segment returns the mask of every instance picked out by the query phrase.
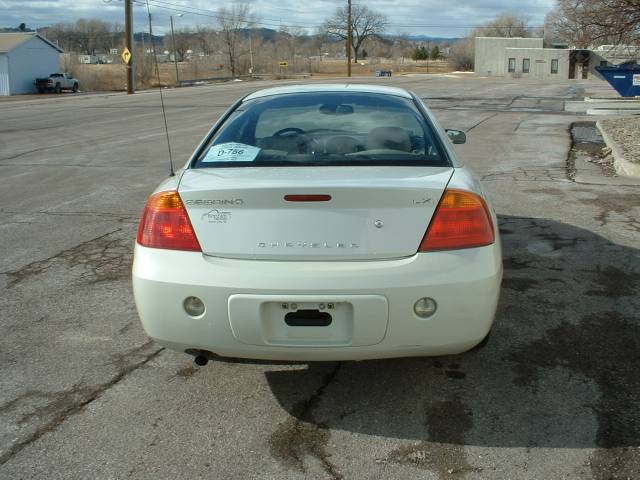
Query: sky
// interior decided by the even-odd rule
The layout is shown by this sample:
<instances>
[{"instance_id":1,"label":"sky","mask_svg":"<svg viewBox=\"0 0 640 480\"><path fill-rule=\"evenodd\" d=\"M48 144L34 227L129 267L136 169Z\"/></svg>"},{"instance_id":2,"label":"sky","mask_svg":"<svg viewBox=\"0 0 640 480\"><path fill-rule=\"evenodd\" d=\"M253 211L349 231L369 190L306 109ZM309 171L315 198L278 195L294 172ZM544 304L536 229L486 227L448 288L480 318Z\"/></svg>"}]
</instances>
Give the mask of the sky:
<instances>
[{"instance_id":1,"label":"sky","mask_svg":"<svg viewBox=\"0 0 640 480\"><path fill-rule=\"evenodd\" d=\"M505 12L511 12L528 17L532 26L541 26L545 16L554 4L554 0L370 0L353 0L354 4L362 3L387 17L390 23L387 31L392 34L427 35L434 37L462 37L467 35L472 27L486 22ZM124 0L0 0L0 27L14 27L23 22L30 28L40 28L59 22L73 22L80 18L98 18L105 21L124 24ZM339 7L345 5L347 1L327 0L244 0L250 4L258 26L277 29L281 26L293 26L303 28L310 32L319 25ZM175 27L216 26L216 10L231 3L223 0L150 0L154 34L165 34L169 27L169 17L173 14ZM134 0L134 22L136 31L148 31L145 0Z\"/></svg>"}]
</instances>

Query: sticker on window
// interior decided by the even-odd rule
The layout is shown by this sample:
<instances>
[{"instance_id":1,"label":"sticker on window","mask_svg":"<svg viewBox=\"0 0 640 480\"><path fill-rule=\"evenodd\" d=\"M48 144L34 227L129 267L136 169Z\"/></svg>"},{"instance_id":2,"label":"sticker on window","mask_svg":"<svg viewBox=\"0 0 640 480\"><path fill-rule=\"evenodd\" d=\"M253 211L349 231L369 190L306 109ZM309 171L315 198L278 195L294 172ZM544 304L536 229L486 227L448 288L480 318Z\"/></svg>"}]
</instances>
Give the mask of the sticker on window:
<instances>
[{"instance_id":1,"label":"sticker on window","mask_svg":"<svg viewBox=\"0 0 640 480\"><path fill-rule=\"evenodd\" d=\"M201 161L207 163L214 162L252 162L257 156L261 149L257 147L239 143L225 143L211 146Z\"/></svg>"}]
</instances>

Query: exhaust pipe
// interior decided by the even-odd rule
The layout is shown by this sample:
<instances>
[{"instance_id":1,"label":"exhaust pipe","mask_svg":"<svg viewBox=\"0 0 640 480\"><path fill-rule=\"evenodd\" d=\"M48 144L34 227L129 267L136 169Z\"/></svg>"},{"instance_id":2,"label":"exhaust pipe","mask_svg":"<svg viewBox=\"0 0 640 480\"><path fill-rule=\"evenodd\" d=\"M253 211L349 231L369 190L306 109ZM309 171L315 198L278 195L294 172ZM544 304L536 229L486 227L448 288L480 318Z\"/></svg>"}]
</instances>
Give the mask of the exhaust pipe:
<instances>
[{"instance_id":1,"label":"exhaust pipe","mask_svg":"<svg viewBox=\"0 0 640 480\"><path fill-rule=\"evenodd\" d=\"M194 359L195 364L199 366L205 366L208 362L208 357L204 355L198 354L200 355L196 355Z\"/></svg>"},{"instance_id":2,"label":"exhaust pipe","mask_svg":"<svg viewBox=\"0 0 640 480\"><path fill-rule=\"evenodd\" d=\"M211 352L206 350L194 349L188 349L184 352L193 356L195 364L199 366L205 366L208 362L211 359L216 355Z\"/></svg>"}]
</instances>

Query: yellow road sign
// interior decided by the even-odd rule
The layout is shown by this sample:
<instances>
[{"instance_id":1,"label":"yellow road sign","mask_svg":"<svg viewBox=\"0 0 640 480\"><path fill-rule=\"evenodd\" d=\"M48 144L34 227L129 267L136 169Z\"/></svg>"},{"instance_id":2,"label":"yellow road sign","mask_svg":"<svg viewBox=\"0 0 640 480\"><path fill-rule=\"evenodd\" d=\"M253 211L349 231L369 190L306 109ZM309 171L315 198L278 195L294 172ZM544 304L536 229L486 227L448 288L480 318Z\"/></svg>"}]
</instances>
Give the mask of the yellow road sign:
<instances>
[{"instance_id":1,"label":"yellow road sign","mask_svg":"<svg viewBox=\"0 0 640 480\"><path fill-rule=\"evenodd\" d=\"M132 56L131 52L125 47L121 55L121 57L125 64L129 64L130 61Z\"/></svg>"},{"instance_id":2,"label":"yellow road sign","mask_svg":"<svg viewBox=\"0 0 640 480\"><path fill-rule=\"evenodd\" d=\"M283 68L287 68L288 66L288 62L284 61L280 61L282 62L279 62L279 67Z\"/></svg>"}]
</instances>

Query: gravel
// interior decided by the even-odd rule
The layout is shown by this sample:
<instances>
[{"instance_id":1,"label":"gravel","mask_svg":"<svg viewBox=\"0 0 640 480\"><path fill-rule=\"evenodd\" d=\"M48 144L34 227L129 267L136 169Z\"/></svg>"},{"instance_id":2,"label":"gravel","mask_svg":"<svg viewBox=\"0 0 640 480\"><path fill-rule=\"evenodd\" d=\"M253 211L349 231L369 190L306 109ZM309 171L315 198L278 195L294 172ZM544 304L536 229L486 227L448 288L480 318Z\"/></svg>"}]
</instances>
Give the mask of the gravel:
<instances>
[{"instance_id":1,"label":"gravel","mask_svg":"<svg viewBox=\"0 0 640 480\"><path fill-rule=\"evenodd\" d=\"M600 121L601 128L616 142L624 154L625 159L630 162L636 163L640 163L640 117L627 117L625 118L620 118Z\"/></svg>"}]
</instances>

